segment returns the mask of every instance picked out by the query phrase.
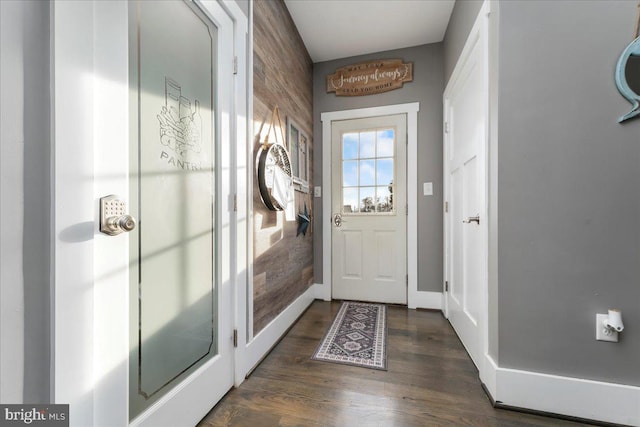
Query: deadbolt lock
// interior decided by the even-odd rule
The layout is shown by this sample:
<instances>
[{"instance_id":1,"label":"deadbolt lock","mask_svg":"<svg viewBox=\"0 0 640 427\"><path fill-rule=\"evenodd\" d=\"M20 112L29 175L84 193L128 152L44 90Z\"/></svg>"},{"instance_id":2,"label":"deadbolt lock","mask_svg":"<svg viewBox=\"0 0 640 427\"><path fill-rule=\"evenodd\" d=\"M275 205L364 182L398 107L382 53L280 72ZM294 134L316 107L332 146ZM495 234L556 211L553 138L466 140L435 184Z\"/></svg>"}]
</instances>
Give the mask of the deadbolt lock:
<instances>
[{"instance_id":1,"label":"deadbolt lock","mask_svg":"<svg viewBox=\"0 0 640 427\"><path fill-rule=\"evenodd\" d=\"M130 215L126 214L126 207L125 202L114 195L111 195L100 198L100 232L112 236L131 231L136 228L136 220Z\"/></svg>"}]
</instances>

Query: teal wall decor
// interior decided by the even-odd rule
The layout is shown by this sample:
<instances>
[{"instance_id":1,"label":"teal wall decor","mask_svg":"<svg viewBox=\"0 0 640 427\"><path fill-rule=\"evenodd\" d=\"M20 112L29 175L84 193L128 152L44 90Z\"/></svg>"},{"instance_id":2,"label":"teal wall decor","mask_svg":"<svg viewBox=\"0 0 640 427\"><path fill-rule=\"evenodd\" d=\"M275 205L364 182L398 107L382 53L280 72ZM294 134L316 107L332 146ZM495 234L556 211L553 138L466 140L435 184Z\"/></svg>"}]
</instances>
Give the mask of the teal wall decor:
<instances>
[{"instance_id":1,"label":"teal wall decor","mask_svg":"<svg viewBox=\"0 0 640 427\"><path fill-rule=\"evenodd\" d=\"M616 85L621 95L627 99L632 105L631 111L619 118L617 121L621 123L627 120L640 116L640 89L637 87L631 88L627 69L630 65L630 61L640 61L640 36L628 45L626 49L622 53L616 65L615 78ZM640 80L640 76L635 76L635 80Z\"/></svg>"}]
</instances>

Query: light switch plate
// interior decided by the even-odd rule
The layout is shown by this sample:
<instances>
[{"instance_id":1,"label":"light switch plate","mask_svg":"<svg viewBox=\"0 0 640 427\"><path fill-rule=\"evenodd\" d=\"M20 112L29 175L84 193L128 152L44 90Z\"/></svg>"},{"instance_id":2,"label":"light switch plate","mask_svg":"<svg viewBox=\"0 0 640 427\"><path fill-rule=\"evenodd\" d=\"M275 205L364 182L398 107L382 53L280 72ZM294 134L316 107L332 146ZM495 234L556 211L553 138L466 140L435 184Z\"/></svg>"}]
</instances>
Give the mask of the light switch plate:
<instances>
[{"instance_id":1,"label":"light switch plate","mask_svg":"<svg viewBox=\"0 0 640 427\"><path fill-rule=\"evenodd\" d=\"M611 330L608 335L605 333L606 329L603 323L608 317L608 314L597 314L596 327L596 340L603 341L614 342L618 342L618 332L614 330Z\"/></svg>"},{"instance_id":2,"label":"light switch plate","mask_svg":"<svg viewBox=\"0 0 640 427\"><path fill-rule=\"evenodd\" d=\"M314 197L318 198L321 197L322 193L322 189L321 186L315 186L314 189Z\"/></svg>"},{"instance_id":3,"label":"light switch plate","mask_svg":"<svg viewBox=\"0 0 640 427\"><path fill-rule=\"evenodd\" d=\"M423 183L423 192L425 196L428 196L433 195L433 186L432 182L427 182Z\"/></svg>"}]
</instances>

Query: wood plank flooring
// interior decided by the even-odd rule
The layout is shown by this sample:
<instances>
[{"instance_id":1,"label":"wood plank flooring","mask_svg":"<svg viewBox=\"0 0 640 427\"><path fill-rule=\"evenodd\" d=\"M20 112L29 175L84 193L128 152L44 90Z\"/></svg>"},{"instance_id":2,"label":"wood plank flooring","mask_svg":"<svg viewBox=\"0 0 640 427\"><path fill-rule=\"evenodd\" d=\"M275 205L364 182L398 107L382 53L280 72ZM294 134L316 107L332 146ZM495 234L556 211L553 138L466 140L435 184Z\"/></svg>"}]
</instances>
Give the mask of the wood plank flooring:
<instances>
[{"instance_id":1,"label":"wood plank flooring","mask_svg":"<svg viewBox=\"0 0 640 427\"><path fill-rule=\"evenodd\" d=\"M339 302L315 301L283 339L240 387L232 390L200 423L199 427L222 426L489 426L579 426L584 424L493 408L482 390L477 371L450 325L439 312L416 310L393 306L388 306L388 372L311 360L311 356L331 323L340 306Z\"/></svg>"}]
</instances>

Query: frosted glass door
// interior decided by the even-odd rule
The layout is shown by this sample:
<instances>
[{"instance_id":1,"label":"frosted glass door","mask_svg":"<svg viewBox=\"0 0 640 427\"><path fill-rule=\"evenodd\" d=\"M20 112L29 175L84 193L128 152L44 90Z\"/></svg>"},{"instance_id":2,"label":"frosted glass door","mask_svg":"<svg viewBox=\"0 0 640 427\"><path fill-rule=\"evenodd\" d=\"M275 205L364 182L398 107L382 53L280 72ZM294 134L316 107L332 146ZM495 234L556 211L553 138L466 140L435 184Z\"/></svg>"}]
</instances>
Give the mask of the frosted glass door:
<instances>
[{"instance_id":1,"label":"frosted glass door","mask_svg":"<svg viewBox=\"0 0 640 427\"><path fill-rule=\"evenodd\" d=\"M140 224L131 238L130 257L131 261L130 418L135 417L173 388L190 373L217 354L217 315L216 220L217 181L215 127L215 65L216 29L195 5L180 1L142 1L131 5L131 118L132 140L130 157L132 209Z\"/></svg>"}]
</instances>

